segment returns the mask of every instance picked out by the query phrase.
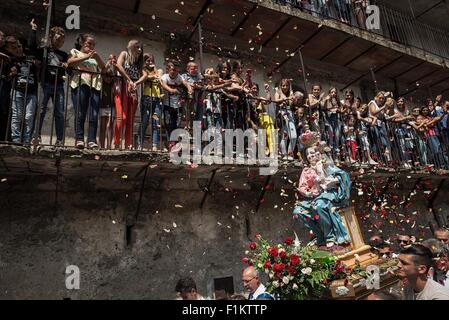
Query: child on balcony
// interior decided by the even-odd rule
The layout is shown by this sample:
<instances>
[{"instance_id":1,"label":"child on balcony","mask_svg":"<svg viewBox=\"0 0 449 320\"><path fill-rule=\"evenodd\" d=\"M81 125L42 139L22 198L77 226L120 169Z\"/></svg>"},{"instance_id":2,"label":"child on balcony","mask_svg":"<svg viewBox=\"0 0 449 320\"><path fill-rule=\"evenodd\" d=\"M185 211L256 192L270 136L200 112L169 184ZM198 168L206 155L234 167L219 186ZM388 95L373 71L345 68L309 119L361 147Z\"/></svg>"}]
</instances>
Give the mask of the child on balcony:
<instances>
[{"instance_id":1,"label":"child on balcony","mask_svg":"<svg viewBox=\"0 0 449 320\"><path fill-rule=\"evenodd\" d=\"M103 76L102 93L100 111L100 132L99 136L100 144L101 148L105 148L110 149L112 141L113 133L113 117L115 108L114 99L115 92L120 90L120 82L117 78L118 74L116 67L117 60L116 56L111 54L106 65L105 70L105 75Z\"/></svg>"},{"instance_id":2,"label":"child on balcony","mask_svg":"<svg viewBox=\"0 0 449 320\"><path fill-rule=\"evenodd\" d=\"M193 92L192 98L186 97L185 110L187 127L190 128L190 116L193 111L194 113L194 120L202 123L202 129L204 125L203 116L204 112L203 107L203 77L198 69L198 65L193 62L188 62L186 70L187 72L181 76L183 80L187 81L192 88Z\"/></svg>"},{"instance_id":3,"label":"child on balcony","mask_svg":"<svg viewBox=\"0 0 449 320\"><path fill-rule=\"evenodd\" d=\"M343 132L345 136L346 143L346 147L348 151L350 158L350 163L353 163L357 161L357 143L355 131L355 124L356 120L355 120L354 116L350 116L347 120L347 123L344 125Z\"/></svg>"},{"instance_id":4,"label":"child on balcony","mask_svg":"<svg viewBox=\"0 0 449 320\"><path fill-rule=\"evenodd\" d=\"M152 151L158 151L160 127L161 129L160 121L162 109L162 104L161 100L162 96L160 85L160 81L163 74L162 69L158 69L155 64L154 56L150 54L145 54L144 59L145 63L143 73L145 77L144 83L143 96L141 106L141 125L139 131L139 142L140 148L143 148L148 124L151 118L151 125Z\"/></svg>"},{"instance_id":5,"label":"child on balcony","mask_svg":"<svg viewBox=\"0 0 449 320\"><path fill-rule=\"evenodd\" d=\"M205 69L206 92L204 102L206 110L206 120L209 137L209 141L215 140L215 150L218 155L222 155L222 136L223 122L222 113L221 96L225 87L229 87L232 83L232 80L220 80L219 75L211 68Z\"/></svg>"},{"instance_id":6,"label":"child on balcony","mask_svg":"<svg viewBox=\"0 0 449 320\"><path fill-rule=\"evenodd\" d=\"M183 80L179 73L179 66L175 65L172 61L167 64L167 73L162 76L160 84L164 91L163 101L164 109L164 119L168 137L169 143L169 148L172 149L176 145L177 141L172 141L170 135L175 129L179 127L181 118L179 113L180 103L180 91L178 90L182 84L187 90L190 97L193 93L193 89L187 81Z\"/></svg>"}]
</instances>

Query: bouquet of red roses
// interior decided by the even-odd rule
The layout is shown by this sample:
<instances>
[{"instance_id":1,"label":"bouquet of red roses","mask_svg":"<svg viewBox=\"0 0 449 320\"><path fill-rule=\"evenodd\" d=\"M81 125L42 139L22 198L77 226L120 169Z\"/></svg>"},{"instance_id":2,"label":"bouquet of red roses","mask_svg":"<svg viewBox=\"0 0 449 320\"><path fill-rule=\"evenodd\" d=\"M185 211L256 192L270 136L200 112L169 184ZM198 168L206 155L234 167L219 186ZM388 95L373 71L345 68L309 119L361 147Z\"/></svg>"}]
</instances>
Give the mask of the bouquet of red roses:
<instances>
[{"instance_id":1,"label":"bouquet of red roses","mask_svg":"<svg viewBox=\"0 0 449 320\"><path fill-rule=\"evenodd\" d=\"M287 237L283 243L274 245L270 243L257 234L256 241L251 243L245 257L243 258L243 262L253 266L261 273L267 274L268 278L266 285L267 291L283 300L302 300L307 299L322 298L328 289L331 282L338 279L346 279L352 271L347 268L334 256L327 252L318 250L314 247L306 246L303 247L297 238Z\"/></svg>"}]
</instances>

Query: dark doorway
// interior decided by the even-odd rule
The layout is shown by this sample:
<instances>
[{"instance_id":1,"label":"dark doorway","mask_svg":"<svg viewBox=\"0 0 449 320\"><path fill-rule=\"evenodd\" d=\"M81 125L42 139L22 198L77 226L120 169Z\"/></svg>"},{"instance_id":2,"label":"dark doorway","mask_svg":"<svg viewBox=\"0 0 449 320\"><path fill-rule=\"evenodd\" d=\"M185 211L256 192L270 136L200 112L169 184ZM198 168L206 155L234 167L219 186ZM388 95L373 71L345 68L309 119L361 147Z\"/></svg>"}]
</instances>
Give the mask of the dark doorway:
<instances>
[{"instance_id":1,"label":"dark doorway","mask_svg":"<svg viewBox=\"0 0 449 320\"><path fill-rule=\"evenodd\" d=\"M234 288L233 277L226 277L222 278L218 278L214 279L214 287L215 299L218 300L229 299L231 295L235 294L234 293Z\"/></svg>"}]
</instances>

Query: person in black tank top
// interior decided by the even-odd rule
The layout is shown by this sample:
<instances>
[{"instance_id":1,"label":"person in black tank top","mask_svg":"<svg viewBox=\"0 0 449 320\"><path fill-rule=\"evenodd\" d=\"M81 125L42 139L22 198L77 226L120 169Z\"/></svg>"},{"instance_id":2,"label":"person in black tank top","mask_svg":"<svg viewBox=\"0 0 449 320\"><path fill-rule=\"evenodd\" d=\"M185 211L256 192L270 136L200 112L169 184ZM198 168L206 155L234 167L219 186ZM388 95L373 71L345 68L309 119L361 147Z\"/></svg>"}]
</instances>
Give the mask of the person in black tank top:
<instances>
[{"instance_id":1,"label":"person in black tank top","mask_svg":"<svg viewBox=\"0 0 449 320\"><path fill-rule=\"evenodd\" d=\"M142 75L143 61L143 52L141 43L136 40L130 40L126 50L121 52L117 62L117 68L123 78L120 92L117 92L114 98L116 107L116 122L114 140L115 148L121 147L121 143L123 136L125 140L125 148L129 149L133 149L132 137L135 113L137 109L138 99L136 82L141 82L144 80Z\"/></svg>"}]
</instances>

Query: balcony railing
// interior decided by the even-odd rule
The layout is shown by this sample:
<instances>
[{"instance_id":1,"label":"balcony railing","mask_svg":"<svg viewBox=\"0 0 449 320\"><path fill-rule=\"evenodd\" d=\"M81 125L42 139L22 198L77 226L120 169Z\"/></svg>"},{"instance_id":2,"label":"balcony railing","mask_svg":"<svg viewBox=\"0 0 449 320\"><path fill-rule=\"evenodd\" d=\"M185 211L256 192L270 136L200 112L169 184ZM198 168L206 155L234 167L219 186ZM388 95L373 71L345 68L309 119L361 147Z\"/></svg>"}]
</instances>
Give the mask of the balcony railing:
<instances>
[{"instance_id":1,"label":"balcony railing","mask_svg":"<svg viewBox=\"0 0 449 320\"><path fill-rule=\"evenodd\" d=\"M172 106L168 105L164 106L158 101L153 102L151 97L143 97L143 89L139 93L136 122L132 112L127 114L131 140L125 146L126 134L123 124L124 111L117 108L117 99L123 100L125 80L119 76L112 77L102 74L57 67L56 72L62 72L66 78L64 87L39 88L33 91L27 79L22 85L17 77L11 79L1 78L1 90L8 88L6 81L11 81L10 92L2 92L3 97L7 94L10 98L8 107L7 119L2 119L2 123L7 123L6 130L2 127L0 144L9 144L33 147L37 145L52 146L59 148L74 148L78 139L83 141L88 135L88 142L99 142L99 149L106 150L114 149L125 152L132 150L142 152L168 152L170 131L176 128L192 128L192 122L195 118L202 122L202 130L212 127L218 128L222 146L226 137L221 129L254 129L254 122L261 129L272 130L270 134L279 136L279 148L283 160L302 162L304 148L298 137L309 128L320 131L322 137L331 148L329 154L337 162L343 162L350 166L373 166L393 169L449 169L449 137L449 106L442 110L447 126L442 126L440 122L429 128L416 131L407 120L398 122L391 120L385 115L376 123L361 125L361 121L356 118L349 107L346 112L330 113L322 107L314 111L303 105L295 109L280 107L270 100L264 101L266 113L260 114L260 104L254 104L252 96L241 94L239 102L227 99L219 93L222 104L221 114L214 120L206 110L202 96L208 91L199 90L192 97L179 95L180 103L178 123L170 123ZM68 85L80 72L90 74L91 85L83 85L83 90L73 89ZM51 117L45 117L43 111L48 100L53 102ZM92 85L95 76L103 83L101 91L95 92ZM267 128L264 123L272 123L273 127ZM110 96L108 104L103 100L106 96ZM251 126L248 121L251 117L255 120ZM112 85L106 89L106 80ZM146 122L149 126L142 126L142 122ZM30 60L28 68L34 63ZM104 95L104 90L111 90Z\"/></svg>"},{"instance_id":2,"label":"balcony railing","mask_svg":"<svg viewBox=\"0 0 449 320\"><path fill-rule=\"evenodd\" d=\"M323 0L273 0L279 4L289 6L323 19L333 19L357 28L363 29L382 36L393 42L420 49L443 58L449 59L449 32L418 21L412 16L387 7L382 5L377 5L373 0L370 4L375 4L379 7L380 29L366 29L366 22L367 18L366 7L369 1L331 0L327 1Z\"/></svg>"}]
</instances>

